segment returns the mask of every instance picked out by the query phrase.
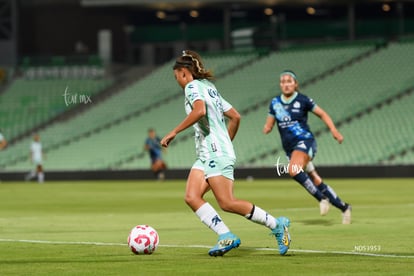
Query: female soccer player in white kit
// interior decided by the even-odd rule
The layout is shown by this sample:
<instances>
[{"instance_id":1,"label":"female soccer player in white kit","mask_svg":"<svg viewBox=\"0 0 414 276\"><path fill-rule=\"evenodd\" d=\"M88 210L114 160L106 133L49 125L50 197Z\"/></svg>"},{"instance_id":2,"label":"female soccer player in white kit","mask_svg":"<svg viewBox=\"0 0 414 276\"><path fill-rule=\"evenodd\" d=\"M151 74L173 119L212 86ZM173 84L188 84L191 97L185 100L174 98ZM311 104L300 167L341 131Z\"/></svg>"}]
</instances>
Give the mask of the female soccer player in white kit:
<instances>
[{"instance_id":1,"label":"female soccer player in white kit","mask_svg":"<svg viewBox=\"0 0 414 276\"><path fill-rule=\"evenodd\" d=\"M36 176L39 183L43 183L44 182L43 161L43 154L42 145L40 141L40 137L37 133L33 136L33 140L30 147L30 156L31 162L35 164L36 167L34 171L31 172L27 175L26 180L29 180Z\"/></svg>"},{"instance_id":2,"label":"female soccer player in white kit","mask_svg":"<svg viewBox=\"0 0 414 276\"><path fill-rule=\"evenodd\" d=\"M219 236L217 244L207 252L212 256L221 256L240 245L241 241L236 235L232 233L213 207L203 199L204 194L211 189L221 209L225 211L241 215L254 222L267 226L276 237L280 254L284 255L288 250L290 243L290 236L288 230L290 223L289 219L285 217L275 218L259 207L247 201L234 198L233 191L235 155L232 143L239 127L240 115L227 101L223 99L212 82L209 81L213 78L212 73L205 69L199 54L193 51L185 50L181 56L177 58L173 68L176 80L185 93L185 108L187 115L183 121L179 124L161 140L161 145L167 147L177 134L191 126L194 126L197 159L191 169L187 181L185 201L200 219L205 224ZM227 127L224 116L229 119Z\"/></svg>"}]
</instances>

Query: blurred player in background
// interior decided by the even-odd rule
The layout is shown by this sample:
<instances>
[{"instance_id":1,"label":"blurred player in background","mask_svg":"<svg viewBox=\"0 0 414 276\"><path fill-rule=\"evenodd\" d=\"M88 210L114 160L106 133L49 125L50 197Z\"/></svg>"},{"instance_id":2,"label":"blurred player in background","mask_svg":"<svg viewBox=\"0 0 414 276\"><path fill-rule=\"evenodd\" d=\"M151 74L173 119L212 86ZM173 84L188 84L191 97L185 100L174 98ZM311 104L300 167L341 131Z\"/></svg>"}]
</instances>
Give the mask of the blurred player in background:
<instances>
[{"instance_id":1,"label":"blurred player in background","mask_svg":"<svg viewBox=\"0 0 414 276\"><path fill-rule=\"evenodd\" d=\"M331 187L324 183L316 171L312 161L316 153L317 148L315 139L308 125L307 120L308 112L311 112L318 116L328 127L333 137L341 144L344 138L336 128L330 116L320 107L316 105L312 99L298 92L298 83L296 75L293 71L287 70L280 74L280 87L282 94L272 99L269 108L269 113L262 131L266 134L270 133L276 122L281 138L283 147L289 160L289 173L291 177L299 183L312 195L320 202L320 211L321 215L326 215L329 209L329 202L342 211L342 224L351 224L351 206L340 199Z\"/></svg>"},{"instance_id":2,"label":"blurred player in background","mask_svg":"<svg viewBox=\"0 0 414 276\"><path fill-rule=\"evenodd\" d=\"M161 140L161 145L167 147L177 134L193 125L195 132L195 141L197 158L190 171L187 181L185 201L205 225L211 229L219 236L217 244L207 252L212 256L221 256L230 250L239 246L241 242L239 238L231 232L215 210L203 197L205 193L211 189L221 209L225 211L241 215L254 222L267 226L276 237L280 254L285 255L289 247L290 239L288 229L290 222L286 217L275 218L259 207L247 201L236 199L233 194L235 155L232 142L238 130L240 119L239 113L226 101L220 95L211 80L213 76L211 72L205 69L199 54L193 51L185 50L181 56L177 58L173 68L176 81L184 91L185 97L185 110L188 116ZM227 127L224 116L228 118Z\"/></svg>"},{"instance_id":3,"label":"blurred player in background","mask_svg":"<svg viewBox=\"0 0 414 276\"><path fill-rule=\"evenodd\" d=\"M0 151L6 148L7 144L7 140L5 138L2 133L2 131L0 128Z\"/></svg>"},{"instance_id":4,"label":"blurred player in background","mask_svg":"<svg viewBox=\"0 0 414 276\"><path fill-rule=\"evenodd\" d=\"M164 180L165 176L164 172L167 168L166 164L162 158L162 149L160 143L161 139L157 136L155 131L152 127L148 131L148 136L145 141L144 149L149 152L149 154L151 161L151 169L155 175L159 180Z\"/></svg>"},{"instance_id":5,"label":"blurred player in background","mask_svg":"<svg viewBox=\"0 0 414 276\"><path fill-rule=\"evenodd\" d=\"M33 140L30 147L30 158L31 162L35 165L35 169L29 173L26 177L26 181L28 181L36 177L37 177L37 181L40 183L44 183L43 159L43 154L42 145L40 141L40 137L37 133L33 136Z\"/></svg>"},{"instance_id":6,"label":"blurred player in background","mask_svg":"<svg viewBox=\"0 0 414 276\"><path fill-rule=\"evenodd\" d=\"M7 141L3 135L2 132L1 128L0 131L0 151L4 150L5 149L7 145Z\"/></svg>"}]
</instances>

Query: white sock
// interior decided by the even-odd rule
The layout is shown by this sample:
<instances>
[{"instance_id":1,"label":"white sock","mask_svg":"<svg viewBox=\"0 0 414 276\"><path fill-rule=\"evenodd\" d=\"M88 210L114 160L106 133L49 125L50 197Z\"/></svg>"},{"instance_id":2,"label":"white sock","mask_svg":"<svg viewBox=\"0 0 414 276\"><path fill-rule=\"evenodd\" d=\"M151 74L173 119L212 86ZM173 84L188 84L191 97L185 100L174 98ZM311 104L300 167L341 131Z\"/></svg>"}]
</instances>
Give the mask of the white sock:
<instances>
[{"instance_id":1,"label":"white sock","mask_svg":"<svg viewBox=\"0 0 414 276\"><path fill-rule=\"evenodd\" d=\"M219 235L229 232L230 232L229 228L227 227L218 214L214 208L207 202L201 206L195 213L205 225L206 225L216 233Z\"/></svg>"},{"instance_id":2,"label":"white sock","mask_svg":"<svg viewBox=\"0 0 414 276\"><path fill-rule=\"evenodd\" d=\"M254 205L252 211L254 212L251 214L247 214L245 217L250 220L256 223L264 225L271 229L274 229L276 226L276 221L274 217L259 207Z\"/></svg>"}]
</instances>

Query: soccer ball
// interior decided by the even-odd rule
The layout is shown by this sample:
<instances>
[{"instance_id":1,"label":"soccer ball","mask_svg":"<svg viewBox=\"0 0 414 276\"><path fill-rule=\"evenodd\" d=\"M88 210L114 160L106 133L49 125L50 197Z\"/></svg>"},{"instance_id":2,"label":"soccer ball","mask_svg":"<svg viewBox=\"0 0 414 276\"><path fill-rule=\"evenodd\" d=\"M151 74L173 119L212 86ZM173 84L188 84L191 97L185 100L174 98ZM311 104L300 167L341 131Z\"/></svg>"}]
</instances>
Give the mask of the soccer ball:
<instances>
[{"instance_id":1,"label":"soccer ball","mask_svg":"<svg viewBox=\"0 0 414 276\"><path fill-rule=\"evenodd\" d=\"M158 234L156 230L150 226L146 225L136 225L131 231L128 237L128 246L134 254L152 254L156 249L159 243L159 238Z\"/></svg>"}]
</instances>

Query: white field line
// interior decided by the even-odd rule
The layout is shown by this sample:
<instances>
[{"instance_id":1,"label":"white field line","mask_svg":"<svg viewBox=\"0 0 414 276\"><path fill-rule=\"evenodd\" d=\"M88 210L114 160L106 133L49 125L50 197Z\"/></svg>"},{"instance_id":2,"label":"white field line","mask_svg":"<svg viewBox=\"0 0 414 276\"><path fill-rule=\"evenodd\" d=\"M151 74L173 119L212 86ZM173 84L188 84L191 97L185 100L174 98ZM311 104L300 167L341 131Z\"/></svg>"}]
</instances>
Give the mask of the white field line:
<instances>
[{"instance_id":1,"label":"white field line","mask_svg":"<svg viewBox=\"0 0 414 276\"><path fill-rule=\"evenodd\" d=\"M407 259L414 258L414 256L406 255L408 256L402 255L382 254L370 253L366 252L344 251L337 251L315 250L289 249L289 252L305 253L324 254L352 255L361 256L379 257L390 258L398 258ZM86 245L109 246L127 246L127 243L118 243L96 242L78 242L58 241L36 240L27 240L5 239L0 239L0 242L11 242L28 243L51 244L77 245ZM160 247L177 248L203 248L208 249L212 246L200 245L159 245ZM249 249L260 251L277 251L277 248L251 248Z\"/></svg>"}]
</instances>

